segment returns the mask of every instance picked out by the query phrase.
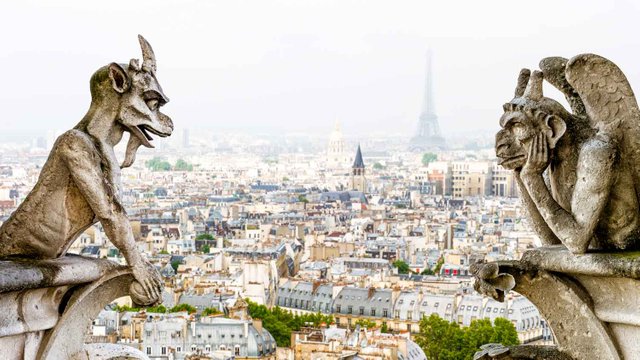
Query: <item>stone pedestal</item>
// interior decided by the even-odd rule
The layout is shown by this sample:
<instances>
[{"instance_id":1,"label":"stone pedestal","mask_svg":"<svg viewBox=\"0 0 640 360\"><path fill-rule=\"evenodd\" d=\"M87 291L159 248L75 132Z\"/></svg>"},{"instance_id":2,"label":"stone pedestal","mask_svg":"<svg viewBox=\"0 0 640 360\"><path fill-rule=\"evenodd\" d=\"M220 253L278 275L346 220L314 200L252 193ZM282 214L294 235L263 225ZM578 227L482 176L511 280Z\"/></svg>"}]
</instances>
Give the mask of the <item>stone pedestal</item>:
<instances>
[{"instance_id":1,"label":"stone pedestal","mask_svg":"<svg viewBox=\"0 0 640 360\"><path fill-rule=\"evenodd\" d=\"M0 261L0 359L12 360L25 359L106 359L104 352L94 345L85 347L83 342L89 326L101 309L116 298L128 295L129 287L134 280L128 267L121 266L110 261L69 255L58 259L44 260L17 259ZM121 358L138 359L146 359L145 355L135 349L122 347ZM112 347L110 357L118 351Z\"/></svg>"},{"instance_id":2,"label":"stone pedestal","mask_svg":"<svg viewBox=\"0 0 640 360\"><path fill-rule=\"evenodd\" d=\"M574 255L562 246L548 246L526 252L520 261L499 262L499 273L508 273L514 276L516 283L514 290L524 295L534 303L548 322L558 342L559 349L576 359L640 359L640 280L640 252L600 253L590 253L582 255Z\"/></svg>"}]
</instances>

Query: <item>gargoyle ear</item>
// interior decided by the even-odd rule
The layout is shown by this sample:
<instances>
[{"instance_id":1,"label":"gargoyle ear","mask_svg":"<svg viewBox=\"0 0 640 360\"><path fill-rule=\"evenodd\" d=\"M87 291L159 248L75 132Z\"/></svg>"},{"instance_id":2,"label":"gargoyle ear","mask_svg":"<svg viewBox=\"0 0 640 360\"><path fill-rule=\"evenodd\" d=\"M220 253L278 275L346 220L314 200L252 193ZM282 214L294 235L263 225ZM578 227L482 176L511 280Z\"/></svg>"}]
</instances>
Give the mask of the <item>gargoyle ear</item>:
<instances>
[{"instance_id":1,"label":"gargoyle ear","mask_svg":"<svg viewBox=\"0 0 640 360\"><path fill-rule=\"evenodd\" d=\"M112 63L108 65L109 77L112 81L112 85L115 91L121 94L127 92L130 87L130 81L129 77L126 72L118 63Z\"/></svg>"},{"instance_id":2,"label":"gargoyle ear","mask_svg":"<svg viewBox=\"0 0 640 360\"><path fill-rule=\"evenodd\" d=\"M564 134L566 130L566 125L565 121L561 118L557 116L553 115L548 115L545 119L546 124L549 128L544 132L546 132L548 144L551 149L555 148L556 145L559 140Z\"/></svg>"}]
</instances>

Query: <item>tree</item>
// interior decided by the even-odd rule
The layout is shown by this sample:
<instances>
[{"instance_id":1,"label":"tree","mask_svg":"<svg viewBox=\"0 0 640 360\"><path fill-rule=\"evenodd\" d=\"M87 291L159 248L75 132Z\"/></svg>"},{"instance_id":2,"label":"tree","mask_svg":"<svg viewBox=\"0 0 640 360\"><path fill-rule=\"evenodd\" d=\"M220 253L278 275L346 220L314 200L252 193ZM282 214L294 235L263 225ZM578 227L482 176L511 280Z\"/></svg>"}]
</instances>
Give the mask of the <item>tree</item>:
<instances>
[{"instance_id":1,"label":"tree","mask_svg":"<svg viewBox=\"0 0 640 360\"><path fill-rule=\"evenodd\" d=\"M419 274L424 275L433 275L435 274L433 270L429 268L426 268Z\"/></svg>"},{"instance_id":2,"label":"tree","mask_svg":"<svg viewBox=\"0 0 640 360\"><path fill-rule=\"evenodd\" d=\"M429 152L425 153L424 153L421 160L423 165L426 166L430 163L436 161L437 159L437 154Z\"/></svg>"},{"instance_id":3,"label":"tree","mask_svg":"<svg viewBox=\"0 0 640 360\"><path fill-rule=\"evenodd\" d=\"M186 311L190 314L194 313L197 311L196 308L191 305L182 303L183 304L179 304L169 309L169 312L177 312Z\"/></svg>"},{"instance_id":4,"label":"tree","mask_svg":"<svg viewBox=\"0 0 640 360\"><path fill-rule=\"evenodd\" d=\"M208 254L210 251L210 245L208 244L204 244L201 248L201 252L205 254Z\"/></svg>"},{"instance_id":5,"label":"tree","mask_svg":"<svg viewBox=\"0 0 640 360\"><path fill-rule=\"evenodd\" d=\"M424 318L420 321L420 332L416 336L416 341L430 360L451 360L458 359L471 360L476 351L483 345L489 343L500 343L505 346L511 346L519 344L517 333L514 326L509 320L502 318L495 318L493 326L489 319L483 319L473 320L469 327L462 328L456 323L452 323L440 318L436 313Z\"/></svg>"},{"instance_id":6,"label":"tree","mask_svg":"<svg viewBox=\"0 0 640 360\"><path fill-rule=\"evenodd\" d=\"M178 159L175 164L174 169L176 171L192 171L193 169L193 165L188 163L184 160L182 159Z\"/></svg>"},{"instance_id":7,"label":"tree","mask_svg":"<svg viewBox=\"0 0 640 360\"><path fill-rule=\"evenodd\" d=\"M181 264L181 261L177 260L175 260L171 262L171 265L175 272L177 273L179 265Z\"/></svg>"},{"instance_id":8,"label":"tree","mask_svg":"<svg viewBox=\"0 0 640 360\"><path fill-rule=\"evenodd\" d=\"M362 327L369 329L377 327L377 326L376 322L368 319L360 319L355 322L355 325L359 325Z\"/></svg>"},{"instance_id":9,"label":"tree","mask_svg":"<svg viewBox=\"0 0 640 360\"><path fill-rule=\"evenodd\" d=\"M171 164L168 162L159 157L154 157L154 158L146 162L145 164L150 170L155 171L167 171L171 170Z\"/></svg>"},{"instance_id":10,"label":"tree","mask_svg":"<svg viewBox=\"0 0 640 360\"><path fill-rule=\"evenodd\" d=\"M271 309L253 302L246 298L249 315L253 318L258 319L262 319L263 326L269 331L276 341L277 345L281 347L286 347L290 346L290 339L292 331L298 331L304 326L308 326L319 327L322 323L326 324L330 324L334 322L333 316L319 313L296 315L277 306Z\"/></svg>"},{"instance_id":11,"label":"tree","mask_svg":"<svg viewBox=\"0 0 640 360\"><path fill-rule=\"evenodd\" d=\"M442 255L438 260L433 270L434 274L439 274L441 269L444 264L444 258Z\"/></svg>"},{"instance_id":12,"label":"tree","mask_svg":"<svg viewBox=\"0 0 640 360\"><path fill-rule=\"evenodd\" d=\"M303 203L307 203L310 201L303 195L299 195L298 197L298 201Z\"/></svg>"},{"instance_id":13,"label":"tree","mask_svg":"<svg viewBox=\"0 0 640 360\"><path fill-rule=\"evenodd\" d=\"M164 250L159 251L159 255L160 254L166 255L170 253L168 251L163 249Z\"/></svg>"},{"instance_id":14,"label":"tree","mask_svg":"<svg viewBox=\"0 0 640 360\"><path fill-rule=\"evenodd\" d=\"M196 236L195 240L213 240L215 239L213 235L208 233L204 233Z\"/></svg>"},{"instance_id":15,"label":"tree","mask_svg":"<svg viewBox=\"0 0 640 360\"><path fill-rule=\"evenodd\" d=\"M375 164L374 162L373 169L376 170L381 170L385 169L385 165L384 167L381 163L377 162Z\"/></svg>"},{"instance_id":16,"label":"tree","mask_svg":"<svg viewBox=\"0 0 640 360\"><path fill-rule=\"evenodd\" d=\"M407 274L411 272L410 268L409 270L409 265L405 262L401 260L397 260L392 263L393 267L397 268L399 274Z\"/></svg>"},{"instance_id":17,"label":"tree","mask_svg":"<svg viewBox=\"0 0 640 360\"><path fill-rule=\"evenodd\" d=\"M383 333L389 333L389 330L386 322L383 322L380 330L382 334Z\"/></svg>"},{"instance_id":18,"label":"tree","mask_svg":"<svg viewBox=\"0 0 640 360\"><path fill-rule=\"evenodd\" d=\"M150 307L146 308L146 311L149 313L166 313L167 311L166 307L162 305L157 305L159 306Z\"/></svg>"},{"instance_id":19,"label":"tree","mask_svg":"<svg viewBox=\"0 0 640 360\"><path fill-rule=\"evenodd\" d=\"M202 313L202 316L206 316L220 314L221 312L216 308L214 308L208 307L204 309Z\"/></svg>"},{"instance_id":20,"label":"tree","mask_svg":"<svg viewBox=\"0 0 640 360\"><path fill-rule=\"evenodd\" d=\"M511 346L519 344L519 341L515 327L508 319L502 318L496 318L494 321L494 333L489 342L494 343L500 343L506 346Z\"/></svg>"}]
</instances>

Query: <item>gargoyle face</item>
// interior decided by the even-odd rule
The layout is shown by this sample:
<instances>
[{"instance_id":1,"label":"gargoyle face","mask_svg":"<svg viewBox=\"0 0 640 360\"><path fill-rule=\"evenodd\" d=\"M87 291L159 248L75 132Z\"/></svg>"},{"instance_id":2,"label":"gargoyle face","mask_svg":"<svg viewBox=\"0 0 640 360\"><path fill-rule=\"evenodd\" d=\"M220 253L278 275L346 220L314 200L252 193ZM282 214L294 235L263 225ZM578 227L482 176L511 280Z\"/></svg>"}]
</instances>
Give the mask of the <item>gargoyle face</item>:
<instances>
[{"instance_id":1,"label":"gargoyle face","mask_svg":"<svg viewBox=\"0 0 640 360\"><path fill-rule=\"evenodd\" d=\"M142 65L135 59L131 60L128 67L113 63L108 66L109 77L114 91L120 94L118 112L116 120L131 134L127 146L125 159L121 167L129 167L135 159L136 152L140 144L150 148L154 146L150 143L153 139L150 133L162 137L170 136L173 130L172 120L166 115L160 112L159 108L169 101L162 89L156 77L156 65L155 56L150 45L143 37L139 36L143 57Z\"/></svg>"},{"instance_id":2,"label":"gargoyle face","mask_svg":"<svg viewBox=\"0 0 640 360\"><path fill-rule=\"evenodd\" d=\"M526 163L529 143L540 130L532 119L528 117L523 113L519 111L508 111L501 117L500 122L502 128L496 135L496 143L495 145L496 155L499 159L499 164L508 169L519 169Z\"/></svg>"},{"instance_id":3,"label":"gargoyle face","mask_svg":"<svg viewBox=\"0 0 640 360\"><path fill-rule=\"evenodd\" d=\"M496 134L496 141L495 145L496 155L499 159L499 164L508 169L516 170L522 168L526 163L528 159L529 146L536 135L543 133L546 137L549 148L554 149L557 143L566 132L566 123L564 119L569 115L562 106L554 100L544 97L542 91L543 74L536 70L531 75L528 69L523 69L520 73L514 99L502 106L505 112L500 119L501 130Z\"/></svg>"},{"instance_id":4,"label":"gargoyle face","mask_svg":"<svg viewBox=\"0 0 640 360\"><path fill-rule=\"evenodd\" d=\"M173 130L173 124L170 118L166 115L160 112L160 107L167 103L168 99L164 94L154 74L143 71L138 71L130 67L128 76L131 83L131 88L126 92L122 94L120 109L118 120L132 135L136 137L141 144L150 148L154 146L150 143L153 139L149 133L164 137L170 136Z\"/></svg>"}]
</instances>

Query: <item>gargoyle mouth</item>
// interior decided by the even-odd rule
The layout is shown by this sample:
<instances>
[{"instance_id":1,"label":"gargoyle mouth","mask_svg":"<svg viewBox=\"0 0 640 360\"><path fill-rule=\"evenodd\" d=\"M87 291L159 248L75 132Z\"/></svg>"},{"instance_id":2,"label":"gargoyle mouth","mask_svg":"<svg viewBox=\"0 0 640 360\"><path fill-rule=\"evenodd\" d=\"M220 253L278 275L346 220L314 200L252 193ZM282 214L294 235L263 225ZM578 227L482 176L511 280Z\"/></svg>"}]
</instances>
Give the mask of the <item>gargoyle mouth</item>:
<instances>
[{"instance_id":1,"label":"gargoyle mouth","mask_svg":"<svg viewBox=\"0 0 640 360\"><path fill-rule=\"evenodd\" d=\"M161 137L166 137L170 135L159 131L150 127L146 125L139 125L130 127L131 132L139 139L144 146L150 148L155 148L150 142L154 139L150 136L149 132L153 134L157 135Z\"/></svg>"},{"instance_id":2,"label":"gargoyle mouth","mask_svg":"<svg viewBox=\"0 0 640 360\"><path fill-rule=\"evenodd\" d=\"M506 168L510 166L518 163L525 159L525 154L515 156L506 158L501 158L498 163L500 165Z\"/></svg>"}]
</instances>

